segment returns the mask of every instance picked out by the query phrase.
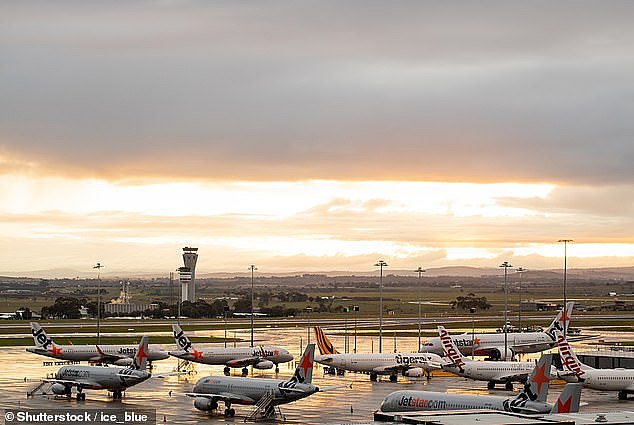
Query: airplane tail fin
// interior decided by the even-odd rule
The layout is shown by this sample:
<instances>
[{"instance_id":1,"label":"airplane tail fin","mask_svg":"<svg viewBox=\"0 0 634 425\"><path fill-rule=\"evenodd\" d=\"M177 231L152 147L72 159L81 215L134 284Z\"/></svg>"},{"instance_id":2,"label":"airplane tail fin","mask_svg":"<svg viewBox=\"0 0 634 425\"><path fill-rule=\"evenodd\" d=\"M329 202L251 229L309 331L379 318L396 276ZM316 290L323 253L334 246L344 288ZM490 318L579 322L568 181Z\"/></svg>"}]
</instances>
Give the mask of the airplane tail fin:
<instances>
[{"instance_id":1,"label":"airplane tail fin","mask_svg":"<svg viewBox=\"0 0 634 425\"><path fill-rule=\"evenodd\" d=\"M173 334L175 341L176 346L180 349L188 353L193 350L192 344L188 337L184 333L180 326L175 323L171 325L173 329Z\"/></svg>"},{"instance_id":2,"label":"airplane tail fin","mask_svg":"<svg viewBox=\"0 0 634 425\"><path fill-rule=\"evenodd\" d=\"M35 346L39 348L50 349L54 344L53 340L49 338L44 330L39 323L35 322L31 322L30 324L34 340Z\"/></svg>"},{"instance_id":3,"label":"airplane tail fin","mask_svg":"<svg viewBox=\"0 0 634 425\"><path fill-rule=\"evenodd\" d=\"M471 360L463 356L462 354L456 346L449 333L443 326L438 326L439 335L443 349L443 355L446 357L462 371L462 369L466 362Z\"/></svg>"},{"instance_id":4,"label":"airplane tail fin","mask_svg":"<svg viewBox=\"0 0 634 425\"><path fill-rule=\"evenodd\" d=\"M563 334L558 330L554 329L555 340L560 354L561 362L565 372L575 375L578 380L582 381L584 378L585 370L592 368L582 363L581 363Z\"/></svg>"},{"instance_id":5,"label":"airplane tail fin","mask_svg":"<svg viewBox=\"0 0 634 425\"><path fill-rule=\"evenodd\" d=\"M558 313L549 326L544 332L548 334L555 340L554 334L554 330L558 330L565 335L567 334L567 329L569 326L573 310L574 302L568 302L565 307L565 308L558 312ZM566 332L563 328L564 317L565 317L566 327Z\"/></svg>"},{"instance_id":6,"label":"airplane tail fin","mask_svg":"<svg viewBox=\"0 0 634 425\"><path fill-rule=\"evenodd\" d=\"M526 395L532 401L545 402L547 398L550 379L550 373L552 362L552 354L543 354L537 363L535 367L528 377L523 389L518 396L518 398L524 398Z\"/></svg>"},{"instance_id":7,"label":"airplane tail fin","mask_svg":"<svg viewBox=\"0 0 634 425\"><path fill-rule=\"evenodd\" d=\"M132 362L131 368L137 370L145 370L147 365L148 351L148 336L143 336L138 347Z\"/></svg>"},{"instance_id":8,"label":"airplane tail fin","mask_svg":"<svg viewBox=\"0 0 634 425\"><path fill-rule=\"evenodd\" d=\"M575 413L579 412L582 383L567 383L564 387L559 397L553 407L551 413Z\"/></svg>"},{"instance_id":9,"label":"airplane tail fin","mask_svg":"<svg viewBox=\"0 0 634 425\"><path fill-rule=\"evenodd\" d=\"M340 354L334 347L334 346L319 326L314 326L314 330L318 347L321 355Z\"/></svg>"},{"instance_id":10,"label":"airplane tail fin","mask_svg":"<svg viewBox=\"0 0 634 425\"><path fill-rule=\"evenodd\" d=\"M308 344L291 379L287 382L292 382L309 384L312 382L313 366L314 360L315 344Z\"/></svg>"}]
</instances>

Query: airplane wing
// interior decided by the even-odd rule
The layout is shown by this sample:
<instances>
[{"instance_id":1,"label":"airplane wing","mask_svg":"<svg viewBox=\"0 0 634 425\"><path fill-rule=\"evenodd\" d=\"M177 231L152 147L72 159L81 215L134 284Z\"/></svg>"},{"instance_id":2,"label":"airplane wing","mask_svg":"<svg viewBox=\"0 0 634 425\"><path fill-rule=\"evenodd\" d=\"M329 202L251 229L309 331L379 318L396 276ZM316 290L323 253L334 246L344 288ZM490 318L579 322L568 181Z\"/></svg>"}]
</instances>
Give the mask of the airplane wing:
<instances>
[{"instance_id":1,"label":"airplane wing","mask_svg":"<svg viewBox=\"0 0 634 425\"><path fill-rule=\"evenodd\" d=\"M345 388L352 388L352 384L348 384L350 385L338 385L322 387L319 387L319 392L323 392L332 390L336 389Z\"/></svg>"},{"instance_id":2,"label":"airplane wing","mask_svg":"<svg viewBox=\"0 0 634 425\"><path fill-rule=\"evenodd\" d=\"M59 383L68 386L89 389L102 389L103 387L98 384L87 382L83 382L67 380L59 379L43 379L42 382Z\"/></svg>"},{"instance_id":3,"label":"airplane wing","mask_svg":"<svg viewBox=\"0 0 634 425\"><path fill-rule=\"evenodd\" d=\"M530 373L530 372L526 371L528 372L520 372L510 373L498 375L495 378L495 380L502 381L517 381L527 379L527 378Z\"/></svg>"},{"instance_id":4,"label":"airplane wing","mask_svg":"<svg viewBox=\"0 0 634 425\"><path fill-rule=\"evenodd\" d=\"M228 362L227 363L228 366L233 367L240 367L252 365L256 363L260 360L260 357L254 356L250 356L252 357L248 357L240 359L234 359Z\"/></svg>"},{"instance_id":5,"label":"airplane wing","mask_svg":"<svg viewBox=\"0 0 634 425\"><path fill-rule=\"evenodd\" d=\"M228 401L248 405L255 404L255 400L249 397L242 395L225 392L216 394L210 393L185 393L186 396L191 397L201 397L213 400L217 400Z\"/></svg>"},{"instance_id":6,"label":"airplane wing","mask_svg":"<svg viewBox=\"0 0 634 425\"><path fill-rule=\"evenodd\" d=\"M91 358L90 361L94 362L98 362L113 363L119 360L131 359L129 356L116 354L104 353L98 345L95 345L99 355Z\"/></svg>"}]
</instances>

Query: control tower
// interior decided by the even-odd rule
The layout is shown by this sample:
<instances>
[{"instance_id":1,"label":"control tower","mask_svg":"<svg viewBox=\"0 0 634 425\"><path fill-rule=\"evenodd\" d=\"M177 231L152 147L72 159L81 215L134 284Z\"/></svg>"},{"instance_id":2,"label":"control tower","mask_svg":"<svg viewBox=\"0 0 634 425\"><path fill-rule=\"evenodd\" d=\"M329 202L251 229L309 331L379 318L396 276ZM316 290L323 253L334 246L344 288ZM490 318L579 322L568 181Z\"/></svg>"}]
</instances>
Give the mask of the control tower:
<instances>
[{"instance_id":1,"label":"control tower","mask_svg":"<svg viewBox=\"0 0 634 425\"><path fill-rule=\"evenodd\" d=\"M182 301L196 302L195 284L195 269L198 256L197 252L199 248L185 247L183 249L183 254L184 268L189 270L180 270L180 277Z\"/></svg>"}]
</instances>

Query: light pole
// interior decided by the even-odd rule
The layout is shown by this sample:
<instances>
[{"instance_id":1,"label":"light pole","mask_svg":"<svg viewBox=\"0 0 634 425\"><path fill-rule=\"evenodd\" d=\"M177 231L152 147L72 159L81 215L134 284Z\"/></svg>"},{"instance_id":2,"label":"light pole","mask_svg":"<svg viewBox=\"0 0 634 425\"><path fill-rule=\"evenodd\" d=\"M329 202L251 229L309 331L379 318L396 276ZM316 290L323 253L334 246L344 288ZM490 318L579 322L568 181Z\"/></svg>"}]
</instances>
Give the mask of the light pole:
<instances>
[{"instance_id":1,"label":"light pole","mask_svg":"<svg viewBox=\"0 0 634 425\"><path fill-rule=\"evenodd\" d=\"M472 335L471 354L472 360L474 360L474 356L475 346L474 347L475 339L475 318L476 308L471 307L473 308L470 308L470 312L472 315Z\"/></svg>"},{"instance_id":2,"label":"light pole","mask_svg":"<svg viewBox=\"0 0 634 425\"><path fill-rule=\"evenodd\" d=\"M227 315L229 310L229 306L228 305L224 305L223 307L224 319L224 348L227 348Z\"/></svg>"},{"instance_id":3,"label":"light pole","mask_svg":"<svg viewBox=\"0 0 634 425\"><path fill-rule=\"evenodd\" d=\"M521 267L520 267L515 270L519 273L519 291L518 312L518 323L520 334L522 331L521 309L522 307L522 282L523 272L527 271L527 270Z\"/></svg>"},{"instance_id":4,"label":"light pole","mask_svg":"<svg viewBox=\"0 0 634 425\"><path fill-rule=\"evenodd\" d=\"M348 327L347 329L348 319L349 307L343 307L342 312L343 310L344 316L344 350L346 354L348 353L349 349L349 348Z\"/></svg>"},{"instance_id":5,"label":"light pole","mask_svg":"<svg viewBox=\"0 0 634 425\"><path fill-rule=\"evenodd\" d=\"M104 267L101 263L97 262L95 266L93 268L97 269L98 271L98 298L97 319L97 334L98 344L100 344L100 321L101 291L100 270L100 269Z\"/></svg>"},{"instance_id":6,"label":"light pole","mask_svg":"<svg viewBox=\"0 0 634 425\"><path fill-rule=\"evenodd\" d=\"M506 360L508 349L508 333L507 335L508 329L507 325L508 303L508 298L507 275L507 269L513 266L506 261L499 266L500 267L504 268L504 285L505 299L504 322L503 330L504 332L504 360Z\"/></svg>"},{"instance_id":7,"label":"light pole","mask_svg":"<svg viewBox=\"0 0 634 425\"><path fill-rule=\"evenodd\" d=\"M414 271L418 273L418 286L419 284L418 293L418 350L420 353L421 349L421 303L422 299L421 292L421 279L422 273L426 272L426 270L421 268L420 266Z\"/></svg>"},{"instance_id":8,"label":"light pole","mask_svg":"<svg viewBox=\"0 0 634 425\"><path fill-rule=\"evenodd\" d=\"M567 328L566 307L567 301L566 292L567 270L567 244L574 241L571 239L561 239L557 241L560 243L564 242L564 263L563 286L563 331L564 335L567 335Z\"/></svg>"},{"instance_id":9,"label":"light pole","mask_svg":"<svg viewBox=\"0 0 634 425\"><path fill-rule=\"evenodd\" d=\"M307 331L307 336L308 344L310 344L311 325L310 319L310 315L312 311L312 308L310 307L306 307L307 317L308 328Z\"/></svg>"},{"instance_id":10,"label":"light pole","mask_svg":"<svg viewBox=\"0 0 634 425\"><path fill-rule=\"evenodd\" d=\"M258 268L253 264L248 267L251 271L251 316L250 314L251 320L251 332L250 339L251 347L254 347L254 272Z\"/></svg>"},{"instance_id":11,"label":"light pole","mask_svg":"<svg viewBox=\"0 0 634 425\"><path fill-rule=\"evenodd\" d=\"M355 319L354 328L354 353L358 352L357 351L357 314L359 311L359 306L355 305L354 307L353 305L354 316L355 314L354 321Z\"/></svg>"},{"instance_id":12,"label":"light pole","mask_svg":"<svg viewBox=\"0 0 634 425\"><path fill-rule=\"evenodd\" d=\"M389 265L385 261L380 260L374 265L380 268L380 303L379 326L379 353L382 353L382 335L383 313L383 267L387 267Z\"/></svg>"}]
</instances>

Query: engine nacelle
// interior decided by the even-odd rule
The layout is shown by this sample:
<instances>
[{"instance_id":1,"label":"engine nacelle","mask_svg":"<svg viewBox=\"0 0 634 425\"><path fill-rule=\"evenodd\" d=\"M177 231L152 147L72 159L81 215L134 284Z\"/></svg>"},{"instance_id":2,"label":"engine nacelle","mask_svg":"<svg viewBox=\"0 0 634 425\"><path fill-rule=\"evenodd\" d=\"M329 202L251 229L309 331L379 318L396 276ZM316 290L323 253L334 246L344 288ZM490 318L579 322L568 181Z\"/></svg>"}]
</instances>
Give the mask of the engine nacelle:
<instances>
[{"instance_id":1,"label":"engine nacelle","mask_svg":"<svg viewBox=\"0 0 634 425\"><path fill-rule=\"evenodd\" d=\"M54 394L59 395L63 395L67 394L67 391L66 386L60 383L56 383L51 386L51 390Z\"/></svg>"},{"instance_id":2,"label":"engine nacelle","mask_svg":"<svg viewBox=\"0 0 634 425\"><path fill-rule=\"evenodd\" d=\"M131 358L122 358L124 359L119 359L114 362L113 364L119 366L129 366L133 363L133 359Z\"/></svg>"},{"instance_id":3,"label":"engine nacelle","mask_svg":"<svg viewBox=\"0 0 634 425\"><path fill-rule=\"evenodd\" d=\"M263 369L270 369L274 367L274 363L271 361L267 360L263 360L258 362L253 365L254 368L262 370Z\"/></svg>"},{"instance_id":4,"label":"engine nacelle","mask_svg":"<svg viewBox=\"0 0 634 425\"><path fill-rule=\"evenodd\" d=\"M218 403L214 400L209 398L203 397L196 397L194 400L194 407L199 410L204 411L210 411L214 410L218 408Z\"/></svg>"},{"instance_id":5,"label":"engine nacelle","mask_svg":"<svg viewBox=\"0 0 634 425\"><path fill-rule=\"evenodd\" d=\"M490 357L494 360L511 361L514 356L514 352L511 348L507 348L506 353L504 351L504 347L499 347L491 350Z\"/></svg>"},{"instance_id":6,"label":"engine nacelle","mask_svg":"<svg viewBox=\"0 0 634 425\"><path fill-rule=\"evenodd\" d=\"M403 375L407 377L421 377L425 374L424 373L422 368L415 367L417 368L410 368L404 371Z\"/></svg>"}]
</instances>

